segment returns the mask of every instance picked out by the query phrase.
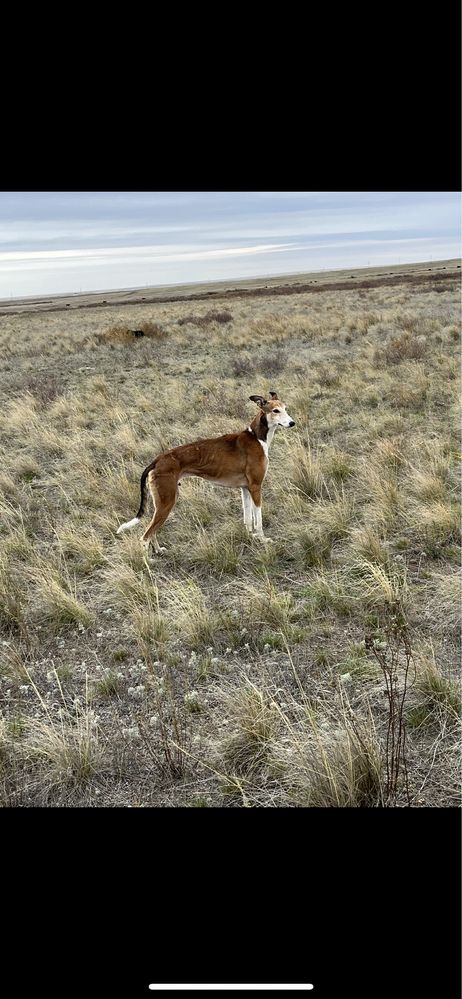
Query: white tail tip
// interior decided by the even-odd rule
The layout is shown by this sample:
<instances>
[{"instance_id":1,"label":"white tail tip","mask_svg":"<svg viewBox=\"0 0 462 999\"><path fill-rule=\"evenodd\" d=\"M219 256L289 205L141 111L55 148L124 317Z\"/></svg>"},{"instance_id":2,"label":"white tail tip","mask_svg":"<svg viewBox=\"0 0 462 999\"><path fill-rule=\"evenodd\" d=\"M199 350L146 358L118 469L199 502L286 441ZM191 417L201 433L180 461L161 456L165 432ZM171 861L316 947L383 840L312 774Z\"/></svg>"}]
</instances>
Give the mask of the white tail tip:
<instances>
[{"instance_id":1,"label":"white tail tip","mask_svg":"<svg viewBox=\"0 0 462 999\"><path fill-rule=\"evenodd\" d=\"M125 531L130 529L135 526L140 522L140 518L135 517L131 521L123 523L124 524L120 525L116 533L119 534Z\"/></svg>"}]
</instances>

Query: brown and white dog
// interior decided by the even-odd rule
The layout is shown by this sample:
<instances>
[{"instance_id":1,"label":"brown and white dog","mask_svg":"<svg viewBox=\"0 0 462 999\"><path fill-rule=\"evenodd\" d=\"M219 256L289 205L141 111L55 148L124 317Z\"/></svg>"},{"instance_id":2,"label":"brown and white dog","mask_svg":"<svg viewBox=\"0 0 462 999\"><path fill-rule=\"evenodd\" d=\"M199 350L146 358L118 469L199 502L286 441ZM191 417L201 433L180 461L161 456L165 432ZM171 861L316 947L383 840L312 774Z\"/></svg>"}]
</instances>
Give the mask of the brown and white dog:
<instances>
[{"instance_id":1,"label":"brown and white dog","mask_svg":"<svg viewBox=\"0 0 462 999\"><path fill-rule=\"evenodd\" d=\"M154 515L141 540L147 551L151 542L157 554L166 550L160 547L155 534L169 515L178 497L178 483L181 478L194 475L223 486L240 488L241 492L245 527L249 533L262 541L269 541L263 536L261 505L261 486L267 470L269 447L277 427L292 427L296 424L275 392L270 392L268 401L258 394L249 398L259 406L259 412L245 430L210 439L200 439L192 443L176 447L160 455L143 471L140 482L141 492L141 503L136 517L118 527L118 534L137 525L145 512L146 498L146 482L154 504Z\"/></svg>"}]
</instances>

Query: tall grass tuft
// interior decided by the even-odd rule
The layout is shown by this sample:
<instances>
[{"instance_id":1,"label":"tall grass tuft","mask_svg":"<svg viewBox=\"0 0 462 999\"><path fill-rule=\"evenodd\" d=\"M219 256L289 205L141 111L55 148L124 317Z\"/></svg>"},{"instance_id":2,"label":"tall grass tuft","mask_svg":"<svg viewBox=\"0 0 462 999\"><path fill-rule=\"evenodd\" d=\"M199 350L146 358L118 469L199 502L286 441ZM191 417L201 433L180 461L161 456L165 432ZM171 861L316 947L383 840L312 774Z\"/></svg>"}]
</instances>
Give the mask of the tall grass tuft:
<instances>
[{"instance_id":1,"label":"tall grass tuft","mask_svg":"<svg viewBox=\"0 0 462 999\"><path fill-rule=\"evenodd\" d=\"M72 578L65 564L60 567L51 565L41 560L29 569L28 574L35 587L39 607L38 612L42 619L57 627L72 624L80 624L85 628L91 627L95 620L95 613L77 595L76 582Z\"/></svg>"}]
</instances>

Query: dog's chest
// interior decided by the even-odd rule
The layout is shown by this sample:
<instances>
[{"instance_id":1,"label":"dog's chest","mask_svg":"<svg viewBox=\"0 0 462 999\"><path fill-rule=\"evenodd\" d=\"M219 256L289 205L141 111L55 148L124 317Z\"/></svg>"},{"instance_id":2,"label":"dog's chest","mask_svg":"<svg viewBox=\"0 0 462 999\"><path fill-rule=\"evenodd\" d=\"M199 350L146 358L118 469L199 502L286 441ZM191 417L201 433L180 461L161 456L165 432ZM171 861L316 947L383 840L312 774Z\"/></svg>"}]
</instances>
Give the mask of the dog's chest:
<instances>
[{"instance_id":1,"label":"dog's chest","mask_svg":"<svg viewBox=\"0 0 462 999\"><path fill-rule=\"evenodd\" d=\"M269 459L268 454L269 447L267 442L259 440L258 443L259 446L256 458L256 464L259 469L262 480L265 478L267 472Z\"/></svg>"}]
</instances>

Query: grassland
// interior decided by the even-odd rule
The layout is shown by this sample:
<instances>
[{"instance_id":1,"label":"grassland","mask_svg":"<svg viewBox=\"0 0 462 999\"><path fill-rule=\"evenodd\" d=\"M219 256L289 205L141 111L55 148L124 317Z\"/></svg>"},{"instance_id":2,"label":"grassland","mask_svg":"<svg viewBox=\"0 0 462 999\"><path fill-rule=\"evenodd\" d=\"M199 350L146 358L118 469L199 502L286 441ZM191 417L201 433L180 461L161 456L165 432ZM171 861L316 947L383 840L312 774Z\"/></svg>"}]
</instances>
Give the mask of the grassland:
<instances>
[{"instance_id":1,"label":"grassland","mask_svg":"<svg viewBox=\"0 0 462 999\"><path fill-rule=\"evenodd\" d=\"M109 294L67 304L9 305L0 311L0 451L0 797L4 806L372 807L385 805L452 806L460 804L460 271L456 261L366 273L309 276L201 290L184 289L176 296L139 294L129 301ZM298 425L275 435L263 495L263 527L275 544L266 547L244 536L239 490L224 490L194 478L182 482L176 508L158 538L168 553L145 561L136 531L116 538L117 525L136 514L141 470L159 451L193 439L243 429L255 411L247 396L277 390ZM388 677L393 676L401 696L408 666L407 688L401 711L406 734L407 792L402 769L394 797L387 792Z\"/></svg>"}]
</instances>

